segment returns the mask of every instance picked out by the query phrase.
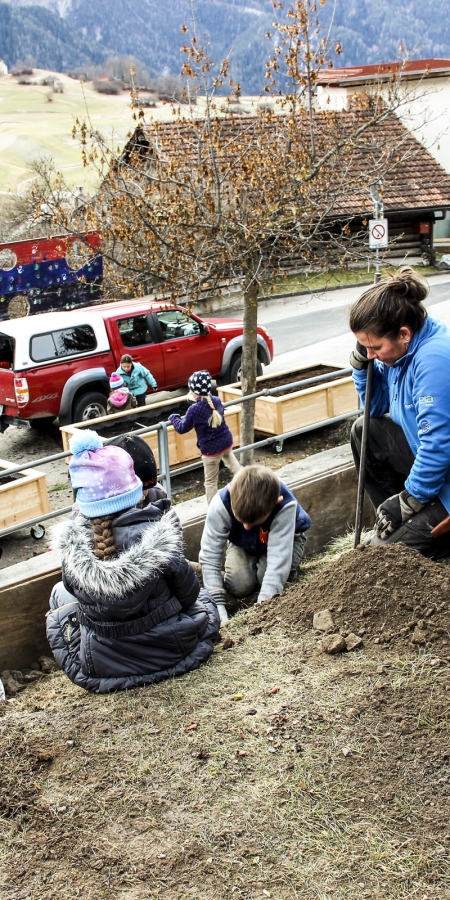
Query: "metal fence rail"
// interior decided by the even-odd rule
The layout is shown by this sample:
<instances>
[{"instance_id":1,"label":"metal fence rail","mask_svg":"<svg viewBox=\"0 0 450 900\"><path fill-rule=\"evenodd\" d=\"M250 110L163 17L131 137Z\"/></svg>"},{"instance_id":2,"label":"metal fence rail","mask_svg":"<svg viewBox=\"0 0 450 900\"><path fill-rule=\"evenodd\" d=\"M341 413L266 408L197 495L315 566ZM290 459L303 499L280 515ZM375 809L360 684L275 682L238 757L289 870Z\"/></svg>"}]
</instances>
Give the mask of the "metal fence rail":
<instances>
[{"instance_id":1,"label":"metal fence rail","mask_svg":"<svg viewBox=\"0 0 450 900\"><path fill-rule=\"evenodd\" d=\"M141 427L125 434L141 435L156 431L158 436L159 478L170 499L172 495L171 478L194 470L202 466L201 459L187 466L170 469L167 430L167 422L161 422L151 426ZM274 388L261 390L252 394L230 400L224 403L224 407L235 405L263 397L284 393L293 389L302 389L312 385L349 376L353 369L347 368L335 372L285 384ZM353 411L284 433L266 438L245 446L233 448L237 455L247 450L270 445L282 445L285 440L323 427L341 422L360 414L361 410L358 408ZM43 465L72 456L70 450L59 453L27 463L0 470L0 485L2 479L28 469L38 468ZM68 506L23 522L0 530L0 538L43 522L70 513L72 507Z\"/></svg>"}]
</instances>

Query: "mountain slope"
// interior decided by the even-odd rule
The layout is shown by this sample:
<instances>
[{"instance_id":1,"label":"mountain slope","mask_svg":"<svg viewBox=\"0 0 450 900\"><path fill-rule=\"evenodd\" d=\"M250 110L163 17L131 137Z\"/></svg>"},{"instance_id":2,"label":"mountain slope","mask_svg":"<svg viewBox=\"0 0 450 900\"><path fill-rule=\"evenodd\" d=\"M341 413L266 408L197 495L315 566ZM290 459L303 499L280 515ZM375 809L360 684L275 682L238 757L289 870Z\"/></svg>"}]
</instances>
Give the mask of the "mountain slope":
<instances>
[{"instance_id":1,"label":"mountain slope","mask_svg":"<svg viewBox=\"0 0 450 900\"><path fill-rule=\"evenodd\" d=\"M31 55L36 66L61 72L88 60L99 64L108 54L104 48L88 41L72 25L50 10L33 6L18 8L8 3L0 2L0 56L10 68L19 59L24 60Z\"/></svg>"},{"instance_id":2,"label":"mountain slope","mask_svg":"<svg viewBox=\"0 0 450 900\"><path fill-rule=\"evenodd\" d=\"M55 16L73 37L69 65L74 65L74 55L78 55L77 63L85 61L90 52L93 62L103 55L105 45L116 53L133 55L141 59L153 75L167 72L178 73L181 65L180 47L186 40L180 30L181 23L189 23L190 9L188 0L95 0L35 0L34 13L27 0L9 0L13 12L33 16L33 33L26 46L36 40L41 65L58 68L53 62L42 56L56 52L43 34L48 24L54 30ZM356 65L391 60L398 56L399 44L411 51L415 57L450 56L450 18L448 14L449 0L356 0L337 0L333 36L343 43L343 55L334 61L338 65ZM268 0L197 0L195 7L199 37L209 40L212 54L217 63L230 53L232 75L240 81L245 92L259 93L264 83L264 62L272 49L264 36L271 27L275 14ZM330 0L319 12L325 27L331 18L333 4ZM4 40L0 50L6 61L14 56L14 51L5 49L8 42ZM68 49L60 52L61 60L66 59ZM40 22L40 32L36 38L37 22Z\"/></svg>"}]
</instances>

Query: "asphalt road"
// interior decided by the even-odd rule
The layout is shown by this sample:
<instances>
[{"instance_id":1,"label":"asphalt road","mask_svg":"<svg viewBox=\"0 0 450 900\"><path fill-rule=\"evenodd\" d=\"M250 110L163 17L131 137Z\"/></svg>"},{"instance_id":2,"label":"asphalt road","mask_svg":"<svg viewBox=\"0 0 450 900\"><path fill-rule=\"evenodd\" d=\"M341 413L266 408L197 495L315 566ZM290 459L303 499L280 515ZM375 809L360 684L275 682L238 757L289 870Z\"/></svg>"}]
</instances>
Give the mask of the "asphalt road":
<instances>
[{"instance_id":1,"label":"asphalt road","mask_svg":"<svg viewBox=\"0 0 450 900\"><path fill-rule=\"evenodd\" d=\"M303 310L300 316L297 310L292 316L280 318L276 311L273 312L273 318L268 318L269 312L265 315L263 324L268 330L274 341L275 356L308 346L316 343L348 332L348 302L344 305L336 306L327 305L324 309L315 309L308 312ZM430 294L426 302L427 307L450 299L450 284L447 283L431 285Z\"/></svg>"}]
</instances>

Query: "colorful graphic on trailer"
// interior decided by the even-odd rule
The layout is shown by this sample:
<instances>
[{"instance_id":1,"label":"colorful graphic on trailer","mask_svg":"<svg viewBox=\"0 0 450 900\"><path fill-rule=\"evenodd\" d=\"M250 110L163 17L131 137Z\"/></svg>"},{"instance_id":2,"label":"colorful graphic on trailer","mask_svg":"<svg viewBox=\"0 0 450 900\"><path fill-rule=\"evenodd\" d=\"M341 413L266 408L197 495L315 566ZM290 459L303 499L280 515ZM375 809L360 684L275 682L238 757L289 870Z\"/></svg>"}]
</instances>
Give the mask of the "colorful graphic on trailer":
<instances>
[{"instance_id":1,"label":"colorful graphic on trailer","mask_svg":"<svg viewBox=\"0 0 450 900\"><path fill-rule=\"evenodd\" d=\"M75 238L64 236L0 244L0 320L57 310L71 309L91 304L100 299L103 279L103 261L100 252L101 238L96 231Z\"/></svg>"}]
</instances>

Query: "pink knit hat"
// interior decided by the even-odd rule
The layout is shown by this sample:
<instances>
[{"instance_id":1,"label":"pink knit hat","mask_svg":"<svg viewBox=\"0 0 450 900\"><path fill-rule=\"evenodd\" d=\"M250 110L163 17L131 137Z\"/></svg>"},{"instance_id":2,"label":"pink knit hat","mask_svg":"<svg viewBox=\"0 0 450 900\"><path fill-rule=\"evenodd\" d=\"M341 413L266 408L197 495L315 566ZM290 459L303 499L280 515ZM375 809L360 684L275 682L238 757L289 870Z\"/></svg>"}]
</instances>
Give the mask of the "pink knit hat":
<instances>
[{"instance_id":1,"label":"pink knit hat","mask_svg":"<svg viewBox=\"0 0 450 900\"><path fill-rule=\"evenodd\" d=\"M124 382L122 377L120 374L113 372L109 380L109 382L111 390L115 390L116 389L124 386Z\"/></svg>"},{"instance_id":2,"label":"pink knit hat","mask_svg":"<svg viewBox=\"0 0 450 900\"><path fill-rule=\"evenodd\" d=\"M143 487L141 480L136 476L132 458L124 449L114 446L103 446L102 440L96 432L86 429L77 433L70 439L69 444L73 455L69 463L69 470L72 486L77 492L76 499L81 513L90 518L111 514L134 507L142 499Z\"/></svg>"}]
</instances>

